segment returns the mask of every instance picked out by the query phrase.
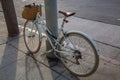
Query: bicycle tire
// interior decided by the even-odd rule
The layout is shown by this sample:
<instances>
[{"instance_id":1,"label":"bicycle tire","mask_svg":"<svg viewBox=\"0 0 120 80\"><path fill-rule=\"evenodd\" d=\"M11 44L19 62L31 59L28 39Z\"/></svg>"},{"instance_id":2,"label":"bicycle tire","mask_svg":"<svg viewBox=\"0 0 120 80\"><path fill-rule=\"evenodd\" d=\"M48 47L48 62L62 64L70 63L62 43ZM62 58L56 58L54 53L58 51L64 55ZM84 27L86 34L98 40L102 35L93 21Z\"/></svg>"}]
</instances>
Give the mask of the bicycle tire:
<instances>
[{"instance_id":1,"label":"bicycle tire","mask_svg":"<svg viewBox=\"0 0 120 80\"><path fill-rule=\"evenodd\" d=\"M38 52L41 46L41 42L40 38L41 36L39 30L38 32L38 28L31 20L27 20L24 25L23 34L25 44L29 52L34 53L34 54ZM33 27L32 28L32 26L33 26Z\"/></svg>"},{"instance_id":2,"label":"bicycle tire","mask_svg":"<svg viewBox=\"0 0 120 80\"><path fill-rule=\"evenodd\" d=\"M78 63L74 55L76 54L74 52L71 56L70 53L67 53L70 55L66 55L62 53L59 53L59 57L61 61L67 70L71 72L73 74L81 77L85 77L89 76L94 73L97 69L99 64L99 57L98 52L93 42L92 40L91 42L91 39L82 33L78 32L70 32L66 34L66 36L61 38L60 43L62 46L67 47L64 45L68 44L70 46L72 44L74 48L75 48L80 50L81 58L79 61L79 65L75 63ZM84 50L82 49L85 49L86 52L91 50L88 50L89 48L94 52L90 53L89 52L87 53L83 52ZM90 60L89 59L89 58L88 58L88 62L87 60L86 62L87 58L84 56L89 55L87 56L90 57ZM60 50L64 50L63 49L59 47ZM87 70L91 69L92 70L88 71ZM85 47L85 43L87 44ZM83 71L84 70L86 69L86 71ZM93 62L90 62L92 61L93 59ZM93 67L88 67L91 66ZM71 39L71 41L69 40ZM78 44L77 42L78 40ZM88 49L86 49L87 47ZM86 60L84 59L86 58ZM69 42L70 41L70 44ZM91 64L92 63L94 64ZM77 68L79 69L76 69Z\"/></svg>"}]
</instances>

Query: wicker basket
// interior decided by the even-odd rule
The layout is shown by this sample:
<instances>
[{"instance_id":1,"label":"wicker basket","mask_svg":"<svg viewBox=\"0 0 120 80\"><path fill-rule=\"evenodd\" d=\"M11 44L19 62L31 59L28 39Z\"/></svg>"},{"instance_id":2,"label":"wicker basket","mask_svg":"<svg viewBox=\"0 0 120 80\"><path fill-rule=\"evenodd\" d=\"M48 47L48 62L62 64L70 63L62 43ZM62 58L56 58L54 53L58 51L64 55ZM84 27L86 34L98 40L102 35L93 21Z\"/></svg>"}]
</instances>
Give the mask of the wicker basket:
<instances>
[{"instance_id":1,"label":"wicker basket","mask_svg":"<svg viewBox=\"0 0 120 80\"><path fill-rule=\"evenodd\" d=\"M36 15L38 11L39 8L40 10L40 14L42 17L42 11L41 6L25 6L23 12L22 13L22 17L25 19L30 20L34 20L36 17Z\"/></svg>"}]
</instances>

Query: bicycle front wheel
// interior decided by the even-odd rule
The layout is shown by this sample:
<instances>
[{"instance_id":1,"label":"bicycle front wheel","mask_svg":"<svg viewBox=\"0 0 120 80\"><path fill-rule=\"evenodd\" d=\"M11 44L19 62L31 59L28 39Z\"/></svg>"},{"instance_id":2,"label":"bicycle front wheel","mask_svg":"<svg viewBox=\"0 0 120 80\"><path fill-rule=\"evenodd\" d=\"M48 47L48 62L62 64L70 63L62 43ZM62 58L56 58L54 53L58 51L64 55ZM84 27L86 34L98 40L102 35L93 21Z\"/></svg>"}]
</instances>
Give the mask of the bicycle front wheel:
<instances>
[{"instance_id":1,"label":"bicycle front wheel","mask_svg":"<svg viewBox=\"0 0 120 80\"><path fill-rule=\"evenodd\" d=\"M31 21L26 21L24 27L23 33L24 39L25 44L28 50L32 53L37 53L39 51L41 44L40 36L41 36L38 30L38 27Z\"/></svg>"},{"instance_id":2,"label":"bicycle front wheel","mask_svg":"<svg viewBox=\"0 0 120 80\"><path fill-rule=\"evenodd\" d=\"M90 75L94 73L97 69L99 62L99 57L95 46L94 45L94 44L89 38L82 34L77 32L71 32L67 34L66 35L66 36L61 38L60 44L63 45L60 48L61 51L66 51L66 53L60 53L59 55L60 59L68 71L69 71L74 74L78 76L85 77Z\"/></svg>"}]
</instances>

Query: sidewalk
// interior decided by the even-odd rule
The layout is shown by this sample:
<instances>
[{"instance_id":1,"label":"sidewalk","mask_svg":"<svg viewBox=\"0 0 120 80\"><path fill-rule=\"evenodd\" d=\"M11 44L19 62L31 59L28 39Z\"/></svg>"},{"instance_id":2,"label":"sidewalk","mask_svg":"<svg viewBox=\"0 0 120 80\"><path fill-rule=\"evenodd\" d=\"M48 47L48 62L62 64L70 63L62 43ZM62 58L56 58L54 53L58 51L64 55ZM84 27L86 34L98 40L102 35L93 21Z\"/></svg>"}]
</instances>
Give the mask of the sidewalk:
<instances>
[{"instance_id":1,"label":"sidewalk","mask_svg":"<svg viewBox=\"0 0 120 80\"><path fill-rule=\"evenodd\" d=\"M41 62L40 53L45 50L45 42L43 42L41 50L36 54L34 56L32 55L25 55L28 53L23 40L22 29L23 28L19 27L20 31L20 36L13 38L8 38L7 35L7 31L4 19L2 20L0 20L0 80L119 80L120 76L120 33L120 26L112 25L99 22L82 19L75 17L69 17L70 23L66 24L66 27L64 27L68 30L79 30L84 32L88 34L94 38L99 46L103 54L101 54L100 59L100 63L98 68L96 72L92 75L88 77L83 78L81 77L77 77L70 74L67 71L61 64L55 65L57 66L50 67L51 63L48 63L50 62L46 60L44 63ZM22 26L23 26L24 20L20 18L18 18L19 25ZM59 26L61 22L61 18L59 18ZM37 60L37 61L35 60L36 58Z\"/></svg>"},{"instance_id":2,"label":"sidewalk","mask_svg":"<svg viewBox=\"0 0 120 80\"><path fill-rule=\"evenodd\" d=\"M7 35L7 31L6 26L4 20L2 21L0 21L0 54L0 80L78 80L80 79L68 73L61 64L59 64L56 66L52 66L53 63L46 60L43 64L41 61L40 53L45 50L45 42L43 42L42 47L40 51L41 52L39 52L33 56L34 55L26 55L28 52L24 44L22 33L22 29L20 27L20 36L14 37L16 38L8 38ZM19 21L21 22L20 19Z\"/></svg>"},{"instance_id":3,"label":"sidewalk","mask_svg":"<svg viewBox=\"0 0 120 80\"><path fill-rule=\"evenodd\" d=\"M120 26L107 24L95 21L87 20L75 17L71 17L67 20L69 20L69 22L70 23L66 24L66 30L79 30L88 34L95 39L97 43L101 50L102 54L100 56L100 62L97 72L93 75L91 75L90 77L82 78L79 79L83 80L119 80L120 76L120 36L117 35L120 35Z\"/></svg>"}]
</instances>

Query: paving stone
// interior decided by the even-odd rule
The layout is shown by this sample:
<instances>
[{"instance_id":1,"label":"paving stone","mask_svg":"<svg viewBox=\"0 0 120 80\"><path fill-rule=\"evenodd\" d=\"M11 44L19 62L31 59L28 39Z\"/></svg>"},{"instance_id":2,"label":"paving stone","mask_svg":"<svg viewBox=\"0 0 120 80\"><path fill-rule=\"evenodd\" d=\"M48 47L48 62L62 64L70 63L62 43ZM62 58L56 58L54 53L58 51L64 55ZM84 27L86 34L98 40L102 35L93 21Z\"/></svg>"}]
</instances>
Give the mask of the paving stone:
<instances>
[{"instance_id":1,"label":"paving stone","mask_svg":"<svg viewBox=\"0 0 120 80\"><path fill-rule=\"evenodd\" d=\"M118 54L115 59L119 61L120 63L120 54Z\"/></svg>"},{"instance_id":2,"label":"paving stone","mask_svg":"<svg viewBox=\"0 0 120 80\"><path fill-rule=\"evenodd\" d=\"M64 75L66 79L64 80L80 80L77 76L73 75L70 73L68 73L70 72L66 70L61 74ZM55 80L63 80L63 78L64 77L60 76Z\"/></svg>"},{"instance_id":3,"label":"paving stone","mask_svg":"<svg viewBox=\"0 0 120 80\"><path fill-rule=\"evenodd\" d=\"M17 37L11 41L7 43L10 45L14 47L19 50L23 51L25 53L29 52L28 51L26 47L24 42L23 37L19 36Z\"/></svg>"},{"instance_id":4,"label":"paving stone","mask_svg":"<svg viewBox=\"0 0 120 80\"><path fill-rule=\"evenodd\" d=\"M120 60L116 59L116 56L117 58L120 53L120 49L115 48L111 46L105 45L106 44L97 43L101 51L103 56L107 57L118 60L119 62ZM119 56L119 58L120 58L120 57Z\"/></svg>"},{"instance_id":5,"label":"paving stone","mask_svg":"<svg viewBox=\"0 0 120 80\"><path fill-rule=\"evenodd\" d=\"M120 76L119 71L120 73L120 66L116 66L106 62L102 60L100 60L100 63L98 68L96 72L93 74L87 77L80 77L81 80L119 80Z\"/></svg>"},{"instance_id":6,"label":"paving stone","mask_svg":"<svg viewBox=\"0 0 120 80\"><path fill-rule=\"evenodd\" d=\"M0 44L6 43L7 39L7 33L8 35L7 28L5 22L1 21L0 22Z\"/></svg>"},{"instance_id":7,"label":"paving stone","mask_svg":"<svg viewBox=\"0 0 120 80\"><path fill-rule=\"evenodd\" d=\"M47 79L51 80L54 80L56 76L57 78L58 74L53 71L47 67L46 67L43 65L34 61L34 59L28 56L25 56L23 57L22 58L17 60L16 62L10 64L6 67L4 67L4 68L0 70L0 80L34 80L32 79L37 80L49 80Z\"/></svg>"},{"instance_id":8,"label":"paving stone","mask_svg":"<svg viewBox=\"0 0 120 80\"><path fill-rule=\"evenodd\" d=\"M20 59L16 61L3 68L3 69L0 70L0 80L25 80L25 79L23 79L23 78L25 74L25 65L24 66L25 62L23 62L23 60L22 59ZM22 78L22 79L15 79L18 78L18 75L20 78ZM22 61L21 61L22 60ZM24 63L24 64L23 63ZM22 75L22 76L21 76Z\"/></svg>"},{"instance_id":9,"label":"paving stone","mask_svg":"<svg viewBox=\"0 0 120 80\"><path fill-rule=\"evenodd\" d=\"M65 24L65 29L68 30L76 30L84 32L92 37L96 40L98 40L112 45L120 47L120 36L117 35L120 35L120 30L119 32L120 28L120 27L116 25L107 24L100 22L88 20L75 17L70 17L68 18L69 22L70 23ZM59 18L58 22L59 20L59 25L61 24L61 20L63 19L60 18Z\"/></svg>"},{"instance_id":10,"label":"paving stone","mask_svg":"<svg viewBox=\"0 0 120 80\"><path fill-rule=\"evenodd\" d=\"M3 44L5 45L0 45L0 54L1 52L0 57L0 69L6 66L7 66L12 63L16 61L22 57L24 56L24 54L20 52L16 49L10 46L11 45L7 45Z\"/></svg>"}]
</instances>

